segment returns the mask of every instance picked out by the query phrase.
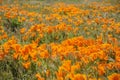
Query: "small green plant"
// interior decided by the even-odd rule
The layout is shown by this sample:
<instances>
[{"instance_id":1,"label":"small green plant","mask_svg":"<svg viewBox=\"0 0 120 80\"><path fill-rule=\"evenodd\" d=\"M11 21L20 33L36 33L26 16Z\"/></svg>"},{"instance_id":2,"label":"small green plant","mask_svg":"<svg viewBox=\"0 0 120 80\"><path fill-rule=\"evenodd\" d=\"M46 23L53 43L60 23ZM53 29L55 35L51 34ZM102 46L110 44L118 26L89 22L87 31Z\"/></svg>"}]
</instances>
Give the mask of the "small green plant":
<instances>
[{"instance_id":1,"label":"small green plant","mask_svg":"<svg viewBox=\"0 0 120 80\"><path fill-rule=\"evenodd\" d=\"M21 25L21 21L20 23L17 18L12 18L14 19L5 19L4 23L3 24L5 27L5 29L8 33L9 31L16 32L17 32Z\"/></svg>"}]
</instances>

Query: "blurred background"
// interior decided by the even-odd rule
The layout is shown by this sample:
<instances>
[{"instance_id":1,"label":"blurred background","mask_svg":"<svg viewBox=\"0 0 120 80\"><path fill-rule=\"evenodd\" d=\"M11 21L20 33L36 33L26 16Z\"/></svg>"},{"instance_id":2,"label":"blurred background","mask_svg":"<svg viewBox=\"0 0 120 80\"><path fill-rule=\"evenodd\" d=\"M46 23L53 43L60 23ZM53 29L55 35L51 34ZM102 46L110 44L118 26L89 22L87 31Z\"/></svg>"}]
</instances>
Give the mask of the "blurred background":
<instances>
[{"instance_id":1,"label":"blurred background","mask_svg":"<svg viewBox=\"0 0 120 80\"><path fill-rule=\"evenodd\" d=\"M114 5L116 4L120 4L120 0L0 0L0 4L8 3L9 4L14 2L15 1L24 2L22 1L27 2L25 1L30 2L33 4L34 4L40 1L40 2L51 3L60 2L73 3L87 4L88 4L92 2L109 2Z\"/></svg>"}]
</instances>

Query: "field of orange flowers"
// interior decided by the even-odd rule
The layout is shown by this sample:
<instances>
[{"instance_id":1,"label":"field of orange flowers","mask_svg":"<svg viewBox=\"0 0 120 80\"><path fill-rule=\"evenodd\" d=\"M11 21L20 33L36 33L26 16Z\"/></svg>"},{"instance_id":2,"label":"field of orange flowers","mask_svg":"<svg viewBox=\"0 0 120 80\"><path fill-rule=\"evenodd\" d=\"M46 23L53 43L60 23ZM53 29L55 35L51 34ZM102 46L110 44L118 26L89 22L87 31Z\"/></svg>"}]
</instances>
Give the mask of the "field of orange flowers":
<instances>
[{"instance_id":1,"label":"field of orange flowers","mask_svg":"<svg viewBox=\"0 0 120 80\"><path fill-rule=\"evenodd\" d=\"M29 0L24 1L20 0L13 0L11 3L10 0L0 0L0 80L120 80L120 4L113 4L109 2L102 2L104 1L99 2L83 3L84 4L76 3L70 3L58 2L50 3L41 1Z\"/></svg>"}]
</instances>

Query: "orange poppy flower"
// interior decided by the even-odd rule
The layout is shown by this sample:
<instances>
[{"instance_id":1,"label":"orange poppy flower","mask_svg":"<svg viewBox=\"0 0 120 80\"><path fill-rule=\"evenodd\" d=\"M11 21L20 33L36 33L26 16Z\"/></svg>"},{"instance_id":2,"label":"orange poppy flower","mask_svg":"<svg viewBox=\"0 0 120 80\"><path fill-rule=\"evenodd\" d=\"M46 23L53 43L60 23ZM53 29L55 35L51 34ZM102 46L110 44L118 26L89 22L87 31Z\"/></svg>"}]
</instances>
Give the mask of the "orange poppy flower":
<instances>
[{"instance_id":1,"label":"orange poppy flower","mask_svg":"<svg viewBox=\"0 0 120 80\"><path fill-rule=\"evenodd\" d=\"M71 69L71 61L70 60L66 60L64 61L63 62L63 63L61 67L62 69L69 72Z\"/></svg>"},{"instance_id":2,"label":"orange poppy flower","mask_svg":"<svg viewBox=\"0 0 120 80\"><path fill-rule=\"evenodd\" d=\"M99 75L103 75L105 73L105 69L103 65L99 65L98 68Z\"/></svg>"},{"instance_id":3,"label":"orange poppy flower","mask_svg":"<svg viewBox=\"0 0 120 80\"><path fill-rule=\"evenodd\" d=\"M14 44L11 46L15 51L17 54L20 50L21 46L20 44Z\"/></svg>"},{"instance_id":4,"label":"orange poppy flower","mask_svg":"<svg viewBox=\"0 0 120 80\"><path fill-rule=\"evenodd\" d=\"M120 80L120 74L114 73L112 75L108 76L108 79L111 80Z\"/></svg>"},{"instance_id":5,"label":"orange poppy flower","mask_svg":"<svg viewBox=\"0 0 120 80\"><path fill-rule=\"evenodd\" d=\"M18 59L19 53L14 53L13 56L14 59Z\"/></svg>"},{"instance_id":6,"label":"orange poppy flower","mask_svg":"<svg viewBox=\"0 0 120 80\"><path fill-rule=\"evenodd\" d=\"M46 74L47 77L50 76L50 70L48 70L47 69Z\"/></svg>"},{"instance_id":7,"label":"orange poppy flower","mask_svg":"<svg viewBox=\"0 0 120 80\"><path fill-rule=\"evenodd\" d=\"M20 29L20 33L23 34L24 33L26 29L25 28L21 28L23 29Z\"/></svg>"},{"instance_id":8,"label":"orange poppy flower","mask_svg":"<svg viewBox=\"0 0 120 80\"><path fill-rule=\"evenodd\" d=\"M74 75L74 76L73 80L87 80L86 76L83 74L78 74Z\"/></svg>"},{"instance_id":9,"label":"orange poppy flower","mask_svg":"<svg viewBox=\"0 0 120 80\"><path fill-rule=\"evenodd\" d=\"M37 80L44 80L44 77L43 79L39 73L38 73L34 76L36 76Z\"/></svg>"},{"instance_id":10,"label":"orange poppy flower","mask_svg":"<svg viewBox=\"0 0 120 80\"><path fill-rule=\"evenodd\" d=\"M44 51L40 53L40 57L43 58L48 58L49 56L49 54L47 50L44 50Z\"/></svg>"},{"instance_id":11,"label":"orange poppy flower","mask_svg":"<svg viewBox=\"0 0 120 80\"><path fill-rule=\"evenodd\" d=\"M22 55L22 59L26 61L27 60L28 60L29 55L27 53L26 55Z\"/></svg>"},{"instance_id":12,"label":"orange poppy flower","mask_svg":"<svg viewBox=\"0 0 120 80\"><path fill-rule=\"evenodd\" d=\"M30 62L25 62L24 64L23 62L23 66L26 70L27 69L30 67Z\"/></svg>"}]
</instances>

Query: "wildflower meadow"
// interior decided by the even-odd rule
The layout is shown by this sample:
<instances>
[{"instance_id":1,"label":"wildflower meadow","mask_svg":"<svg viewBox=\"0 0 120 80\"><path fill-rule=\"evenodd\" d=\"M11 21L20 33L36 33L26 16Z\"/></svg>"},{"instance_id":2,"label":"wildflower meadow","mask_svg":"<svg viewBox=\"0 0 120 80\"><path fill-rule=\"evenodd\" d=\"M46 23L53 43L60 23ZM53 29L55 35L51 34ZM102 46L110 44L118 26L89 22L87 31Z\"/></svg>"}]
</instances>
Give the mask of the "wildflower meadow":
<instances>
[{"instance_id":1,"label":"wildflower meadow","mask_svg":"<svg viewBox=\"0 0 120 80\"><path fill-rule=\"evenodd\" d=\"M120 4L119 0L0 0L0 80L120 80Z\"/></svg>"}]
</instances>

